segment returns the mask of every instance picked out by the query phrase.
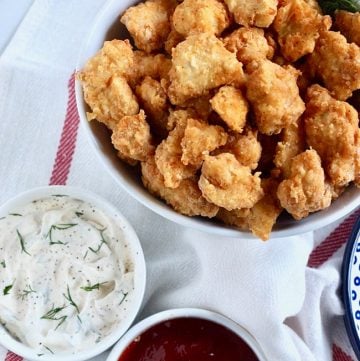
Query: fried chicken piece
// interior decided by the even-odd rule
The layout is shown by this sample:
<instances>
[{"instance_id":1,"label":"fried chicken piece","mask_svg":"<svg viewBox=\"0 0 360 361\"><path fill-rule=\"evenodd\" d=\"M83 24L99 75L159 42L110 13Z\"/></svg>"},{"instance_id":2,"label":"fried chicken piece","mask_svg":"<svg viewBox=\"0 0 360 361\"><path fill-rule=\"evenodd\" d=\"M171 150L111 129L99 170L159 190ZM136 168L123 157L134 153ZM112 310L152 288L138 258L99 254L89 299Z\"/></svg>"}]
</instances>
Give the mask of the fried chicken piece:
<instances>
[{"instance_id":1,"label":"fried chicken piece","mask_svg":"<svg viewBox=\"0 0 360 361\"><path fill-rule=\"evenodd\" d=\"M167 126L168 110L167 97L160 83L150 77L145 77L141 84L136 87L136 94L149 117L150 117L150 125L154 128L154 132L159 135L167 135Z\"/></svg>"},{"instance_id":2,"label":"fried chicken piece","mask_svg":"<svg viewBox=\"0 0 360 361\"><path fill-rule=\"evenodd\" d=\"M210 100L213 96L211 94L207 94L202 96L190 99L183 104L183 106L187 109L192 109L201 119L206 120L207 120L212 111L212 106L211 108Z\"/></svg>"},{"instance_id":3,"label":"fried chicken piece","mask_svg":"<svg viewBox=\"0 0 360 361\"><path fill-rule=\"evenodd\" d=\"M240 86L244 81L244 76L241 63L236 59L236 55L226 50L222 42L213 35L209 34L191 35L173 50L173 64L169 74L171 82L168 91L168 96L173 104L180 105L190 98L207 94L209 90L225 84L233 83Z\"/></svg>"},{"instance_id":4,"label":"fried chicken piece","mask_svg":"<svg viewBox=\"0 0 360 361\"><path fill-rule=\"evenodd\" d=\"M101 50L85 64L83 70L76 74L82 84L85 102L91 107L91 112L87 113L88 121L96 119L112 129L117 122L125 115L136 115L139 111L139 106L133 93L126 80L128 68L133 65L134 59L132 48L128 41L113 40L106 42Z\"/></svg>"},{"instance_id":5,"label":"fried chicken piece","mask_svg":"<svg viewBox=\"0 0 360 361\"><path fill-rule=\"evenodd\" d=\"M167 204L168 204L174 208L174 210L188 216L200 216L212 218L217 214L219 208L217 206L206 201L198 187L196 180L192 179L187 179L180 182L179 186L175 189L166 188L164 182L164 178L157 168L154 157L149 157L147 161L141 163L142 179L144 186L153 194L165 200Z\"/></svg>"},{"instance_id":6,"label":"fried chicken piece","mask_svg":"<svg viewBox=\"0 0 360 361\"><path fill-rule=\"evenodd\" d=\"M265 58L271 59L274 53L274 48L275 44L270 45L264 35L264 30L262 29L251 27L243 27L233 31L229 36L225 37L223 41L226 48L237 55L237 59L244 64L247 64L254 60L267 59Z\"/></svg>"},{"instance_id":7,"label":"fried chicken piece","mask_svg":"<svg viewBox=\"0 0 360 361\"><path fill-rule=\"evenodd\" d=\"M184 40L184 37L180 34L174 29L172 29L169 34L165 43L164 47L166 52L170 55L172 55L172 49L176 47L178 44Z\"/></svg>"},{"instance_id":8,"label":"fried chicken piece","mask_svg":"<svg viewBox=\"0 0 360 361\"><path fill-rule=\"evenodd\" d=\"M139 3L138 5L128 8L122 16L120 20L126 27L133 38L136 46L140 49L148 53L162 48L167 37L170 32L170 17L177 3L175 0L148 0L143 3Z\"/></svg>"},{"instance_id":9,"label":"fried chicken piece","mask_svg":"<svg viewBox=\"0 0 360 361\"><path fill-rule=\"evenodd\" d=\"M241 133L246 123L247 114L249 110L249 106L247 101L245 97L240 90L232 86L222 86L216 94L210 101L213 110L217 112L222 119L228 126L228 127L234 131Z\"/></svg>"},{"instance_id":10,"label":"fried chicken piece","mask_svg":"<svg viewBox=\"0 0 360 361\"><path fill-rule=\"evenodd\" d=\"M323 168L321 166L321 159L315 150L308 150L294 157L291 167L291 177L281 182L277 191L277 195L280 201L282 207L286 209L297 221L309 215L309 213L317 211L326 208L330 205L332 196L330 187L325 182L325 176Z\"/></svg>"},{"instance_id":11,"label":"fried chicken piece","mask_svg":"<svg viewBox=\"0 0 360 361\"><path fill-rule=\"evenodd\" d=\"M360 49L355 43L349 44L344 36L337 32L330 31L326 31L321 33L319 38L316 44L314 52L310 56L308 61L309 67L313 76L315 75L322 79L326 87L330 91L333 96L339 100L345 100L351 96L353 91L360 89Z\"/></svg>"},{"instance_id":12,"label":"fried chicken piece","mask_svg":"<svg viewBox=\"0 0 360 361\"><path fill-rule=\"evenodd\" d=\"M152 144L152 140L149 126L145 119L145 114L142 109L138 115L130 116L125 116L119 120L113 130L111 139L114 146L119 152L119 156L123 159L127 160L129 159L134 160L145 161L148 157L154 153L154 147Z\"/></svg>"},{"instance_id":13,"label":"fried chicken piece","mask_svg":"<svg viewBox=\"0 0 360 361\"><path fill-rule=\"evenodd\" d=\"M285 178L289 178L291 173L291 165L293 158L297 155L301 153L306 149L304 129L303 123L300 117L298 121L283 129L281 136L281 141L277 144L275 157L274 159L274 163L277 168L280 169L284 177Z\"/></svg>"},{"instance_id":14,"label":"fried chicken piece","mask_svg":"<svg viewBox=\"0 0 360 361\"><path fill-rule=\"evenodd\" d=\"M203 121L193 118L188 119L183 138L181 142L182 152L181 160L183 164L196 166L194 167L200 168L203 161L208 154L212 151L225 144L228 137L224 129L220 126L210 125Z\"/></svg>"},{"instance_id":15,"label":"fried chicken piece","mask_svg":"<svg viewBox=\"0 0 360 361\"><path fill-rule=\"evenodd\" d=\"M128 77L129 84L134 88L146 77L148 76L154 79L159 80L168 78L168 75L172 65L172 61L163 54L148 54L142 51L134 51L134 60L133 65L128 71L129 74Z\"/></svg>"},{"instance_id":16,"label":"fried chicken piece","mask_svg":"<svg viewBox=\"0 0 360 361\"><path fill-rule=\"evenodd\" d=\"M169 188L177 188L183 180L194 176L197 168L190 165L183 164L181 160L182 154L181 142L184 136L186 126L186 122L179 122L173 130L169 134L167 138L160 143L155 152L155 161L158 168L164 179L165 186Z\"/></svg>"},{"instance_id":17,"label":"fried chicken piece","mask_svg":"<svg viewBox=\"0 0 360 361\"><path fill-rule=\"evenodd\" d=\"M303 0L285 0L278 10L273 26L278 35L278 40L283 56L289 61L293 62L305 55L312 53L315 47L316 40L319 38L319 33L328 30L331 26L332 22L330 16L323 16L311 6Z\"/></svg>"},{"instance_id":18,"label":"fried chicken piece","mask_svg":"<svg viewBox=\"0 0 360 361\"><path fill-rule=\"evenodd\" d=\"M282 129L297 121L297 120L305 110L305 106L299 94L299 89L296 82L299 72L291 66L282 67L268 60L262 60L258 62L252 62L249 67L251 72L248 78L247 87L247 97L254 109L256 121L259 131L268 135L280 133Z\"/></svg>"},{"instance_id":19,"label":"fried chicken piece","mask_svg":"<svg viewBox=\"0 0 360 361\"><path fill-rule=\"evenodd\" d=\"M359 130L358 124L359 120L357 111L348 103L332 98L328 90L318 85L313 85L308 90L308 95L307 108L304 117L306 136L307 143L317 151L323 162L325 170L331 181L334 186L344 186L355 179L355 160L358 155L359 148L355 141Z\"/></svg>"},{"instance_id":20,"label":"fried chicken piece","mask_svg":"<svg viewBox=\"0 0 360 361\"><path fill-rule=\"evenodd\" d=\"M223 153L216 156L207 156L203 164L200 178L198 183L203 195L208 201L226 209L231 210L241 208L250 208L263 197L263 191L261 187L261 181L259 177L259 173L252 175L249 167L244 167L236 160L235 156L229 153Z\"/></svg>"},{"instance_id":21,"label":"fried chicken piece","mask_svg":"<svg viewBox=\"0 0 360 361\"><path fill-rule=\"evenodd\" d=\"M266 28L270 26L276 16L277 10L278 1L276 0L224 0L225 4L227 5L229 10L234 16L235 21L239 24L245 26L245 27L254 26L262 28Z\"/></svg>"},{"instance_id":22,"label":"fried chicken piece","mask_svg":"<svg viewBox=\"0 0 360 361\"><path fill-rule=\"evenodd\" d=\"M170 108L170 113L167 122L167 128L169 131L173 130L176 126L178 124L187 124L187 120L190 118L196 118L198 115L195 110L194 110L190 108L185 108L187 109L181 109L171 110Z\"/></svg>"},{"instance_id":23,"label":"fried chicken piece","mask_svg":"<svg viewBox=\"0 0 360 361\"><path fill-rule=\"evenodd\" d=\"M349 43L355 43L360 47L360 12L352 13L346 11L338 10L335 14L335 24L337 28L346 38Z\"/></svg>"},{"instance_id":24,"label":"fried chicken piece","mask_svg":"<svg viewBox=\"0 0 360 361\"><path fill-rule=\"evenodd\" d=\"M227 225L233 226L240 229L241 230L245 231L249 230L249 225L247 221L247 217L250 213L250 209L249 208L241 209L236 209L229 211L223 208L220 208L216 216L217 220L218 219Z\"/></svg>"},{"instance_id":25,"label":"fried chicken piece","mask_svg":"<svg viewBox=\"0 0 360 361\"><path fill-rule=\"evenodd\" d=\"M224 4L217 0L185 0L177 6L174 12L172 21L175 30L184 37L197 34L208 33L219 36L230 24L230 21Z\"/></svg>"},{"instance_id":26,"label":"fried chicken piece","mask_svg":"<svg viewBox=\"0 0 360 361\"><path fill-rule=\"evenodd\" d=\"M257 139L257 131L255 130L247 129L244 134L230 133L227 142L225 146L220 148L219 149L217 154L224 153L224 152L233 154L241 165L248 167L253 170L256 169L261 156L262 148L260 143Z\"/></svg>"}]
</instances>

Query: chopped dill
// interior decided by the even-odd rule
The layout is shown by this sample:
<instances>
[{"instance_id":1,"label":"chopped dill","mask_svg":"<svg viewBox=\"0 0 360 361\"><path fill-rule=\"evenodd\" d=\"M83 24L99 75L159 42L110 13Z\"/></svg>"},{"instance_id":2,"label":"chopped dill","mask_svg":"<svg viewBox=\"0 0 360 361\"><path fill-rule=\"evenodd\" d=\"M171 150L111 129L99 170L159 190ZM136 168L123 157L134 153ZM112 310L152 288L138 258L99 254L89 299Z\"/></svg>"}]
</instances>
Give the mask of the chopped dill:
<instances>
[{"instance_id":1,"label":"chopped dill","mask_svg":"<svg viewBox=\"0 0 360 361\"><path fill-rule=\"evenodd\" d=\"M101 285L108 283L106 282L101 282L103 283L99 283L92 285L89 284L88 286L79 287L85 291L89 292L95 290L99 290Z\"/></svg>"},{"instance_id":2,"label":"chopped dill","mask_svg":"<svg viewBox=\"0 0 360 361\"><path fill-rule=\"evenodd\" d=\"M107 246L107 243L104 237L104 231L107 229L105 228L101 230L99 230L101 239L100 242L100 243L97 248L98 249L91 248L93 247L88 247L90 251L91 251L96 254L101 250L103 244L106 244Z\"/></svg>"},{"instance_id":3,"label":"chopped dill","mask_svg":"<svg viewBox=\"0 0 360 361\"><path fill-rule=\"evenodd\" d=\"M56 307L55 309L54 304L51 309L44 315L40 318L43 319L50 320L59 321L58 325L56 326L55 331L64 323L67 318L68 317L64 315L64 316L57 317L59 312L60 312L67 307L63 306L64 307ZM45 348L47 347L45 346L44 346Z\"/></svg>"},{"instance_id":4,"label":"chopped dill","mask_svg":"<svg viewBox=\"0 0 360 361\"><path fill-rule=\"evenodd\" d=\"M24 216L22 214L16 213L9 213L10 216Z\"/></svg>"},{"instance_id":5,"label":"chopped dill","mask_svg":"<svg viewBox=\"0 0 360 361\"><path fill-rule=\"evenodd\" d=\"M11 289L13 288L13 284L5 286L3 290L3 294L4 296L9 294Z\"/></svg>"},{"instance_id":6,"label":"chopped dill","mask_svg":"<svg viewBox=\"0 0 360 361\"><path fill-rule=\"evenodd\" d=\"M25 243L23 237L20 233L18 229L16 229L17 234L20 242L22 252L23 252L29 255L30 257L31 255L25 248Z\"/></svg>"},{"instance_id":7,"label":"chopped dill","mask_svg":"<svg viewBox=\"0 0 360 361\"><path fill-rule=\"evenodd\" d=\"M127 293L121 292L123 293L123 297L120 302L119 305L120 306L125 300L128 294L128 291Z\"/></svg>"},{"instance_id":8,"label":"chopped dill","mask_svg":"<svg viewBox=\"0 0 360 361\"><path fill-rule=\"evenodd\" d=\"M75 307L76 310L78 314L80 313L79 309L77 305L73 300L71 295L70 292L69 286L67 284L67 295L63 294L63 296L64 296L66 300L68 300L71 306Z\"/></svg>"},{"instance_id":9,"label":"chopped dill","mask_svg":"<svg viewBox=\"0 0 360 361\"><path fill-rule=\"evenodd\" d=\"M2 260L0 263L3 268L6 268L6 264L5 260Z\"/></svg>"},{"instance_id":10,"label":"chopped dill","mask_svg":"<svg viewBox=\"0 0 360 361\"><path fill-rule=\"evenodd\" d=\"M61 241L58 240L56 241L53 240L53 231L56 230L65 230L73 227L77 225L76 223L70 223L68 224L57 224L51 225L51 226L45 238L49 238L50 243L48 244L52 245L59 244L65 245L68 244Z\"/></svg>"},{"instance_id":11,"label":"chopped dill","mask_svg":"<svg viewBox=\"0 0 360 361\"><path fill-rule=\"evenodd\" d=\"M33 293L36 293L36 291L32 289L31 285L29 284L27 285L26 286L24 290L22 290L22 291L19 295L19 296L23 301L29 294Z\"/></svg>"},{"instance_id":12,"label":"chopped dill","mask_svg":"<svg viewBox=\"0 0 360 361\"><path fill-rule=\"evenodd\" d=\"M45 345L43 345L44 348L48 350L51 354L55 354L54 353L50 348Z\"/></svg>"},{"instance_id":13,"label":"chopped dill","mask_svg":"<svg viewBox=\"0 0 360 361\"><path fill-rule=\"evenodd\" d=\"M79 217L83 216L85 214L82 212L75 212L76 216Z\"/></svg>"}]
</instances>

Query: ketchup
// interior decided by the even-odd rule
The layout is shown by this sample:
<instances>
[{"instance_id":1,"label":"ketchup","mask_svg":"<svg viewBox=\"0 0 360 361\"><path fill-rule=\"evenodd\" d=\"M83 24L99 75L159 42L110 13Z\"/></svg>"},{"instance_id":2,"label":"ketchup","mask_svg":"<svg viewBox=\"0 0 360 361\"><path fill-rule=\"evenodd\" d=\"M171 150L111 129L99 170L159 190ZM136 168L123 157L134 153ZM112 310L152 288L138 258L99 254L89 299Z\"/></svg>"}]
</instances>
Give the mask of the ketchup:
<instances>
[{"instance_id":1,"label":"ketchup","mask_svg":"<svg viewBox=\"0 0 360 361\"><path fill-rule=\"evenodd\" d=\"M257 357L247 344L238 336L233 332L223 326L207 320L195 318L179 318L160 323L150 328L134 340L125 350L117 361L258 361Z\"/></svg>"}]
</instances>

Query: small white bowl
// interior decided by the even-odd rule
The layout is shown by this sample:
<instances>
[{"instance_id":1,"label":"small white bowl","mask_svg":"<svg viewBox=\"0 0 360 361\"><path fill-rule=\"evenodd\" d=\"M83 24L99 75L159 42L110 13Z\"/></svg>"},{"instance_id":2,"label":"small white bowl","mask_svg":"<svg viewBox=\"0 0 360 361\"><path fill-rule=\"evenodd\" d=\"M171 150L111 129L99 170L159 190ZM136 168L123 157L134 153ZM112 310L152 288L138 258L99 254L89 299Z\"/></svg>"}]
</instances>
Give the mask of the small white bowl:
<instances>
[{"instance_id":1,"label":"small white bowl","mask_svg":"<svg viewBox=\"0 0 360 361\"><path fill-rule=\"evenodd\" d=\"M260 361L266 361L268 360L263 353L261 347L252 335L237 323L222 315L208 310L195 308L181 308L177 309L172 309L160 312L142 320L128 331L113 348L106 361L117 361L129 345L139 336L146 332L149 328L165 321L181 318L196 318L211 321L222 326L231 331L246 343L252 350Z\"/></svg>"},{"instance_id":2,"label":"small white bowl","mask_svg":"<svg viewBox=\"0 0 360 361\"><path fill-rule=\"evenodd\" d=\"M253 238L250 232L241 231L214 221L199 217L188 217L178 213L148 192L143 186L140 178L131 167L120 161L112 145L109 133L105 126L95 121L88 123L86 113L89 109L84 101L82 89L80 82L76 80L76 97L78 110L82 125L96 153L109 172L114 178L131 196L156 213L168 219L184 226L214 234L239 238ZM271 238L285 237L300 234L320 228L338 220L351 212L360 205L360 190L352 185L328 208L322 211L314 213L299 222L290 217L280 217L271 234ZM119 17L127 8L136 4L138 0L110 0L106 4L93 26L88 38L83 45L77 64L77 70L81 70L88 59L94 55L103 45L105 40L124 39L129 37L125 27L120 24Z\"/></svg>"},{"instance_id":3,"label":"small white bowl","mask_svg":"<svg viewBox=\"0 0 360 361\"><path fill-rule=\"evenodd\" d=\"M60 186L46 186L48 187L37 188L27 191L10 200L0 207L0 217L5 216L13 210L29 203L35 200L57 194L63 194L92 204L110 217L117 215L116 219L120 224L122 229L125 234L126 240L131 246L131 251L135 266L134 285L134 293L133 304L129 306L129 311L126 317L113 332L96 344L90 349L78 352L74 354L67 352L59 354L38 356L36 351L20 342L10 335L4 327L0 325L0 344L9 350L28 360L45 361L80 361L89 359L102 353L116 343L132 324L141 307L145 290L146 278L146 267L142 248L139 240L134 230L130 224L116 208L102 198L95 194L76 187Z\"/></svg>"}]
</instances>

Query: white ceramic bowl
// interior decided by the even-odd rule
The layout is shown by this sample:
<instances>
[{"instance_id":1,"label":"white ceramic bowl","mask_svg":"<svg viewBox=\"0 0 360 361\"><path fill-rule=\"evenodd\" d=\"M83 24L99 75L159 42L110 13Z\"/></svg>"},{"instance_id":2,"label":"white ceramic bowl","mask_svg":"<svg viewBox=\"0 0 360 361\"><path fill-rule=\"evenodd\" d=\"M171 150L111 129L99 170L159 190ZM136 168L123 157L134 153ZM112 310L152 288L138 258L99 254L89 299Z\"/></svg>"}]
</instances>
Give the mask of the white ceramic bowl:
<instances>
[{"instance_id":1,"label":"white ceramic bowl","mask_svg":"<svg viewBox=\"0 0 360 361\"><path fill-rule=\"evenodd\" d=\"M77 80L76 85L76 95L78 110L82 125L93 147L108 171L127 192L144 205L163 217L185 226L215 234L240 238L247 238L252 237L250 233L237 230L228 226L213 221L198 217L192 218L182 215L176 212L162 201L157 199L148 192L142 185L140 177L128 166L119 160L112 146L108 130L102 125L94 121L89 123L86 118L87 107L83 99L81 84ZM360 190L353 186L348 188L344 194L327 209L313 214L300 221L296 221L289 217L281 217L271 234L272 238L289 236L317 229L327 225L339 219L349 213L360 205ZM105 40L117 39L124 39L128 36L125 27L120 24L119 19L120 15L124 10L138 2L134 0L109 0L104 7L93 26L88 38L85 42L81 51L77 66L78 70L82 69L87 60L101 48Z\"/></svg>"},{"instance_id":2,"label":"white ceramic bowl","mask_svg":"<svg viewBox=\"0 0 360 361\"><path fill-rule=\"evenodd\" d=\"M145 290L146 276L146 270L144 257L140 242L134 230L127 220L117 211L115 207L100 197L90 192L79 188L64 186L49 186L47 187L37 188L23 193L10 200L0 207L0 217L5 216L14 209L29 203L34 200L56 194L63 194L92 204L110 217L117 215L117 219L125 235L127 241L131 246L131 252L135 267L134 286L134 294L133 303L129 305L129 311L126 317L120 325L113 332L96 344L90 349L75 353L64 353L56 355L43 355L39 357L36 351L20 342L10 335L3 326L0 325L0 343L6 348L28 360L51 361L82 361L97 356L117 342L132 324L141 307Z\"/></svg>"},{"instance_id":3,"label":"white ceramic bowl","mask_svg":"<svg viewBox=\"0 0 360 361\"><path fill-rule=\"evenodd\" d=\"M253 351L259 360L260 361L266 361L268 360L263 353L261 347L251 334L238 324L223 315L203 309L191 308L180 308L178 309L173 309L164 311L153 315L143 320L131 328L120 340L113 348L106 361L117 361L121 355L132 341L153 326L165 321L181 318L197 318L211 321L225 327L240 337Z\"/></svg>"}]
</instances>

